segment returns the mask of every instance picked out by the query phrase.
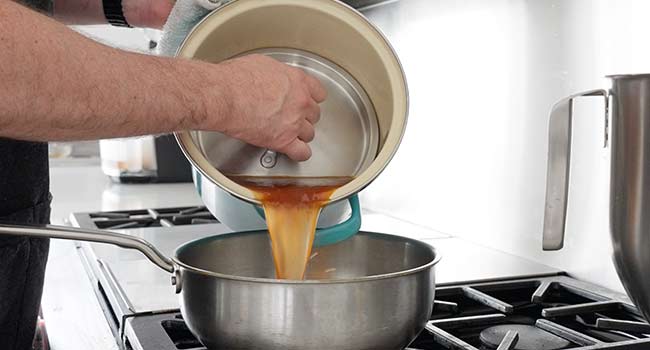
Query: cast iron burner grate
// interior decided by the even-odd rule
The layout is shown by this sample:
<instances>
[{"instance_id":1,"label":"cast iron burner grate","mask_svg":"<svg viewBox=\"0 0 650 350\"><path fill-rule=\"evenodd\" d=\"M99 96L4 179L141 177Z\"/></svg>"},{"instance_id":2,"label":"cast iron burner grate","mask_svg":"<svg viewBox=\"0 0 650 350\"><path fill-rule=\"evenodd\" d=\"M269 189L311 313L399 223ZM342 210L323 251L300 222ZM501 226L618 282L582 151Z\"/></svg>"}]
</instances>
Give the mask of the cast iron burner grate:
<instances>
[{"instance_id":1,"label":"cast iron burner grate","mask_svg":"<svg viewBox=\"0 0 650 350\"><path fill-rule=\"evenodd\" d=\"M650 349L650 326L633 306L620 295L564 276L555 276L542 278L437 287L434 310L425 329L408 347L412 350L507 350L524 349L547 350L563 349L588 350L633 350ZM136 316L131 323L141 349L174 350L205 350L187 328L178 312L148 316Z\"/></svg>"},{"instance_id":2,"label":"cast iron burner grate","mask_svg":"<svg viewBox=\"0 0 650 350\"><path fill-rule=\"evenodd\" d=\"M203 347L199 341L191 332L183 320L182 315L178 314L172 319L167 319L162 321L161 324L163 328L177 349L199 349Z\"/></svg>"},{"instance_id":3,"label":"cast iron burner grate","mask_svg":"<svg viewBox=\"0 0 650 350\"><path fill-rule=\"evenodd\" d=\"M75 218L78 222L79 227L103 229L111 230L154 227L170 227L184 225L209 224L219 223L219 221L209 212L205 206L195 206L193 207L182 207L150 209L117 211L95 212L75 214Z\"/></svg>"},{"instance_id":4,"label":"cast iron burner grate","mask_svg":"<svg viewBox=\"0 0 650 350\"><path fill-rule=\"evenodd\" d=\"M516 350L559 350L568 348L571 345L569 341L532 325L512 324L504 324L487 328L480 332L480 341L486 347L495 349L504 344L503 347L510 347Z\"/></svg>"},{"instance_id":5,"label":"cast iron burner grate","mask_svg":"<svg viewBox=\"0 0 650 350\"><path fill-rule=\"evenodd\" d=\"M596 294L588 288L583 289L572 284L561 281L526 280L524 281L489 283L470 286L447 287L437 289L437 299L431 321L426 325L426 333L418 338L411 346L423 350L451 349L474 350L501 349L550 349L641 349L650 348L650 327L631 305ZM417 342L427 338L430 344L420 347Z\"/></svg>"}]
</instances>

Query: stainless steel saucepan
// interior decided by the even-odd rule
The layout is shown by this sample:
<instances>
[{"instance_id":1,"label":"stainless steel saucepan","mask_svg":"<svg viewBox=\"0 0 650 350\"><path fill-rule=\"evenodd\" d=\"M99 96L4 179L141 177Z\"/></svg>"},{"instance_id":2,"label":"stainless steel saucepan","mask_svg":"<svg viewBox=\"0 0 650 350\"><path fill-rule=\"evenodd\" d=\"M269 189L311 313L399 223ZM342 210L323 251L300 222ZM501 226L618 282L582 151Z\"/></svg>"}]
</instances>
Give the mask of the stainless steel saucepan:
<instances>
[{"instance_id":1,"label":"stainless steel saucepan","mask_svg":"<svg viewBox=\"0 0 650 350\"><path fill-rule=\"evenodd\" d=\"M362 232L343 242L315 249L306 273L306 280L295 281L274 279L275 274L268 231L255 231L214 236L193 241L178 247L173 258L166 257L147 241L134 236L104 231L55 226L24 226L0 225L0 234L45 237L107 243L138 250L158 266L171 274L171 282L179 296L181 312L189 328L205 346L211 349L401 349L407 346L424 327L432 310L435 287L435 265L440 259L434 248L425 243L403 237L367 232Z\"/></svg>"},{"instance_id":2,"label":"stainless steel saucepan","mask_svg":"<svg viewBox=\"0 0 650 350\"><path fill-rule=\"evenodd\" d=\"M598 96L604 99L605 113L605 145L607 145L609 120L612 125L611 144L610 221L610 230L614 251L614 261L620 278L629 296L641 310L646 318L650 320L650 101L650 74L639 74L635 75L617 75L609 76L612 82L611 89L592 90L567 97L555 104L551 113L549 131L549 152L543 244L544 250L557 250L563 247L568 198L573 109L573 99L583 96Z\"/></svg>"}]
</instances>

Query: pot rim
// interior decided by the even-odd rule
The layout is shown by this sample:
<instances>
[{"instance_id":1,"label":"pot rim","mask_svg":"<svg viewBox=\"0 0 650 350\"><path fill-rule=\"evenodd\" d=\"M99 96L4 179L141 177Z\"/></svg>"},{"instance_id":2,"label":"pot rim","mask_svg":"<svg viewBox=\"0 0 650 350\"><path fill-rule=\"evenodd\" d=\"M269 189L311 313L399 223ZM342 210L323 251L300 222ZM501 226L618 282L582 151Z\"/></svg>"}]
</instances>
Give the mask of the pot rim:
<instances>
[{"instance_id":1,"label":"pot rim","mask_svg":"<svg viewBox=\"0 0 650 350\"><path fill-rule=\"evenodd\" d=\"M193 240L182 245L177 248L172 259L175 265L179 266L191 272L210 277L216 277L221 279L245 282L272 284L276 284L280 285L285 284L293 285L336 284L359 283L401 277L418 273L434 267L442 258L435 247L425 242L406 237L390 234L366 231L361 231L356 234L369 235L386 239L400 240L427 248L433 253L433 259L427 263L410 269L383 274L351 278L328 280L291 280L238 276L215 272L195 267L181 261L178 257L179 252L183 249L192 246L200 245L213 240L223 239L237 235L266 234L267 231L261 230L249 231L229 233L205 237Z\"/></svg>"},{"instance_id":2,"label":"pot rim","mask_svg":"<svg viewBox=\"0 0 650 350\"><path fill-rule=\"evenodd\" d=\"M396 146L389 150L387 154L382 156L383 149L379 151L375 159L370 164L369 168L356 175L353 180L334 191L327 204L337 202L363 190L383 172L396 154L403 140L408 122L410 106L410 98L407 77L402 63L394 47L383 32L373 23L357 10L351 6L338 0L331 1L347 9L364 23L389 49L396 64L400 78L403 83L404 105L404 116L401 129L396 137ZM226 177L226 181L232 182L227 186L217 181L210 173L214 171L220 173L219 169L204 169L200 163L209 163L201 153L197 151L195 146L191 140L191 131L187 130L173 133L181 150L194 168L203 176L219 187L237 198L253 204L261 205L261 203L249 189L234 182ZM243 0L233 0L217 8L198 22L183 40L174 57L181 57L182 50L192 38L198 28L219 12ZM375 163L381 155L384 162L366 176L363 176ZM191 156L195 153L200 158L198 161ZM231 186L238 190L233 190Z\"/></svg>"},{"instance_id":3,"label":"pot rim","mask_svg":"<svg viewBox=\"0 0 650 350\"><path fill-rule=\"evenodd\" d=\"M635 73L633 74L613 74L607 75L604 77L611 79L637 79L637 78L641 79L646 78L650 78L650 73Z\"/></svg>"}]
</instances>

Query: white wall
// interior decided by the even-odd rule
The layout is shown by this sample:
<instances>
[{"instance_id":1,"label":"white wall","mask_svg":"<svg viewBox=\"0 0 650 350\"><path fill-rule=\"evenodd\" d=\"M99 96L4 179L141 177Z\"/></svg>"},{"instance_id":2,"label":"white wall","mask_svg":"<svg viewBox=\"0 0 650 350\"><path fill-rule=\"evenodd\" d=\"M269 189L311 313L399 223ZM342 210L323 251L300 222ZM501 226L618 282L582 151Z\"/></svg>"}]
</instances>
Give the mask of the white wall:
<instances>
[{"instance_id":1,"label":"white wall","mask_svg":"<svg viewBox=\"0 0 650 350\"><path fill-rule=\"evenodd\" d=\"M554 101L572 92L606 86L605 74L630 72L650 72L650 50L646 43L650 33L650 2L626 0L489 0L402 0L366 11L367 15L385 31L403 61L411 91L411 109L408 129L400 151L387 170L362 195L365 207L564 269L577 277L622 290L610 259L611 249L608 233L608 185L609 150L602 148L603 115L601 102L595 98L576 102L574 146L567 239L564 250L557 252L541 252L541 236L545 186L548 112Z\"/></svg>"},{"instance_id":2,"label":"white wall","mask_svg":"<svg viewBox=\"0 0 650 350\"><path fill-rule=\"evenodd\" d=\"M71 28L84 35L107 45L131 51L135 51L145 53L149 53L149 40L158 40L160 36L160 31L150 29L128 28L117 27L108 25L93 25L91 26L72 26Z\"/></svg>"},{"instance_id":3,"label":"white wall","mask_svg":"<svg viewBox=\"0 0 650 350\"><path fill-rule=\"evenodd\" d=\"M606 86L605 74L631 72L650 72L650 45L646 45L650 30L650 0L400 0L365 11L367 15L385 31L398 52L407 72L411 94L411 110L408 129L399 153L386 171L361 195L365 207L561 268L578 277L621 290L610 258L611 246L608 235L608 178L609 152L601 147L603 117L600 102L588 99L577 103L567 239L563 252L541 252L541 233L545 186L548 110L557 99L576 91ZM147 51L148 36L155 38L157 33L99 26L76 28L107 43L132 50Z\"/></svg>"}]
</instances>

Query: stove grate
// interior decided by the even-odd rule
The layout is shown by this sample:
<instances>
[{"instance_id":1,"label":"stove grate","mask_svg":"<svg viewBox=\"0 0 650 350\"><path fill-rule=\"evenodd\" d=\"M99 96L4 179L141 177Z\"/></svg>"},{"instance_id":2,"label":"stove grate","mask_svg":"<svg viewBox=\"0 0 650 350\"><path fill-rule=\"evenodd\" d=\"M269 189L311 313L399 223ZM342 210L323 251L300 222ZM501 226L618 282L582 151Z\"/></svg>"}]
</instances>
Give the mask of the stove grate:
<instances>
[{"instance_id":1,"label":"stove grate","mask_svg":"<svg viewBox=\"0 0 650 350\"><path fill-rule=\"evenodd\" d=\"M430 339L423 345L417 340L410 347L425 350L452 349L473 350L498 349L527 349L526 344L532 343L526 335L516 330L537 329L534 333L549 339L563 339L558 344L571 343L557 348L545 343L551 349L635 349L630 345L644 344L650 348L650 326L631 304L605 296L581 286L581 282L562 276L559 281L546 279L500 282L438 288L432 316L425 329ZM501 337L497 340L487 344L479 335L498 324ZM502 331L510 326L510 332Z\"/></svg>"},{"instance_id":2,"label":"stove grate","mask_svg":"<svg viewBox=\"0 0 650 350\"><path fill-rule=\"evenodd\" d=\"M151 227L168 227L184 225L211 224L220 222L209 212L205 206L194 206L192 207L182 207L116 211L95 212L75 214L79 220L84 221L78 226L82 227L112 230Z\"/></svg>"}]
</instances>

